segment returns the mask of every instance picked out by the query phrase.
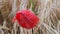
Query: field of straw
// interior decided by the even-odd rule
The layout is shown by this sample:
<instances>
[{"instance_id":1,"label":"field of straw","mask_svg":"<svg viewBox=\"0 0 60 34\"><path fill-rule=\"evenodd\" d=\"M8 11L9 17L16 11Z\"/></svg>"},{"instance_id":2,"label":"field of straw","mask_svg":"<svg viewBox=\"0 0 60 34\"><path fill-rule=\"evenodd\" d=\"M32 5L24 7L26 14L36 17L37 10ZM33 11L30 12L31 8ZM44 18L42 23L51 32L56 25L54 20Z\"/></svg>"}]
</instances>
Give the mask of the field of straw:
<instances>
[{"instance_id":1,"label":"field of straw","mask_svg":"<svg viewBox=\"0 0 60 34\"><path fill-rule=\"evenodd\" d=\"M0 34L60 34L60 0L0 0ZM35 27L31 29L27 29L23 28L20 26L19 25L16 20L15 23L12 23L12 19L15 15L18 10L21 10L24 9L32 10L39 18L40 19L38 23Z\"/></svg>"}]
</instances>

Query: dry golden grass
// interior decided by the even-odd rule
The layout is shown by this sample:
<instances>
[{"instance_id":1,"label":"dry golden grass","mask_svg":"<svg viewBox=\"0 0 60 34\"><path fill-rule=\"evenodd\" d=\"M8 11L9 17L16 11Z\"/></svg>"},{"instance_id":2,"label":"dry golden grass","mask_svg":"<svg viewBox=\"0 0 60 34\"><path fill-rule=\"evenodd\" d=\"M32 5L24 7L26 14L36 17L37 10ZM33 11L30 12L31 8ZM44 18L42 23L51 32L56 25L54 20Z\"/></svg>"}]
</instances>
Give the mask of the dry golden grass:
<instances>
[{"instance_id":1,"label":"dry golden grass","mask_svg":"<svg viewBox=\"0 0 60 34\"><path fill-rule=\"evenodd\" d=\"M32 0L30 3L30 0L0 0L0 22L1 20L0 27L0 34L60 34L60 26L59 28L60 24L60 0ZM15 23L12 23L11 19L12 21L12 19L15 15L16 11L21 10L23 9L29 9L33 11L34 11L34 12L39 18L40 19L38 24L36 25L37 26L32 29L27 29L23 28L20 26L19 25L16 20Z\"/></svg>"}]
</instances>

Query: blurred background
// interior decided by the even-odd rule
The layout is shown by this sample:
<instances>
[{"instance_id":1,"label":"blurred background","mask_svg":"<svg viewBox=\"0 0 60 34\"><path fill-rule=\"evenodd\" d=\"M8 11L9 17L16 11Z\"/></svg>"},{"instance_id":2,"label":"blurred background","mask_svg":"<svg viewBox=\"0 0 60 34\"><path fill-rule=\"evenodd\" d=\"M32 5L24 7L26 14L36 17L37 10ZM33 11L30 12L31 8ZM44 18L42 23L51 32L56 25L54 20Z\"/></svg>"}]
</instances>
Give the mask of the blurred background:
<instances>
[{"instance_id":1,"label":"blurred background","mask_svg":"<svg viewBox=\"0 0 60 34\"><path fill-rule=\"evenodd\" d=\"M60 34L60 0L0 0L0 34ZM33 28L31 29L27 29L23 28L20 26L19 25L16 20L14 24L12 21L12 19L15 15L17 11L22 10L23 9L27 9L33 11L36 15L36 17L37 15L39 19L40 19L38 24Z\"/></svg>"}]
</instances>

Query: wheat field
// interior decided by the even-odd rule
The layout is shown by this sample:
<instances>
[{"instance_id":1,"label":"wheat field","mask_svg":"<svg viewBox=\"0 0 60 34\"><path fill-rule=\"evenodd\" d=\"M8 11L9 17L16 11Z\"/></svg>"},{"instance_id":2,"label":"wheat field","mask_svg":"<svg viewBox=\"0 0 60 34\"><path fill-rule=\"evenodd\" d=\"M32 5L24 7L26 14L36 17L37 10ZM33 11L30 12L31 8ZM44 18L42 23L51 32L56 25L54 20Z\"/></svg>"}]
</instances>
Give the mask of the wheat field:
<instances>
[{"instance_id":1,"label":"wheat field","mask_svg":"<svg viewBox=\"0 0 60 34\"><path fill-rule=\"evenodd\" d=\"M60 0L0 0L0 34L60 34ZM20 26L19 25L16 20L13 24L12 22L12 19L15 15L17 11L22 10L23 9L27 9L32 11L38 16L39 20L38 24L33 28L31 29L27 29L23 28Z\"/></svg>"}]
</instances>

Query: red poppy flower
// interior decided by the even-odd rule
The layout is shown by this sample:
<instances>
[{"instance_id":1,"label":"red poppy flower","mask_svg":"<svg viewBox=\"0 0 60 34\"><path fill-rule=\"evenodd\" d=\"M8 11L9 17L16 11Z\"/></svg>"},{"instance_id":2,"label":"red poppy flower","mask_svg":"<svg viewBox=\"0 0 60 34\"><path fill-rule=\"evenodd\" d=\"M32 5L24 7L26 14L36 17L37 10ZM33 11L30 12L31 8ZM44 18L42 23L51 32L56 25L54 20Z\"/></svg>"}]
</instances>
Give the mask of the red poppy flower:
<instances>
[{"instance_id":1,"label":"red poppy flower","mask_svg":"<svg viewBox=\"0 0 60 34\"><path fill-rule=\"evenodd\" d=\"M16 14L15 18L14 19L16 19L18 21L19 25L23 27L23 28L30 29L34 27L35 27L39 20L37 16L32 12L29 10L20 10L22 11L18 11ZM14 21L15 21L16 20L14 20Z\"/></svg>"}]
</instances>

